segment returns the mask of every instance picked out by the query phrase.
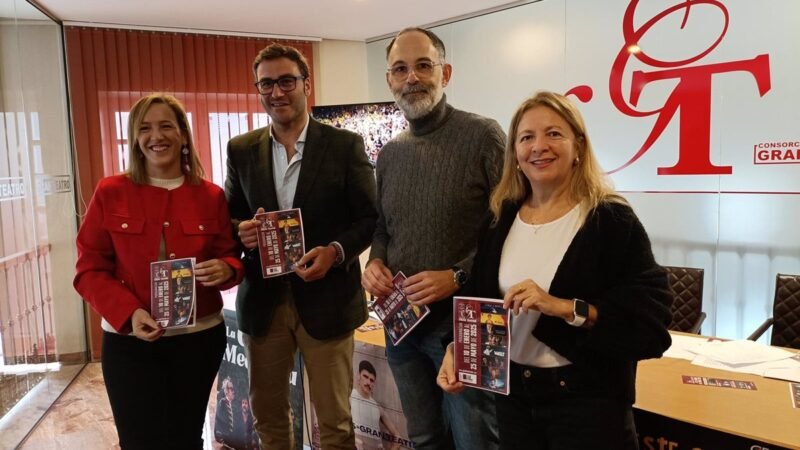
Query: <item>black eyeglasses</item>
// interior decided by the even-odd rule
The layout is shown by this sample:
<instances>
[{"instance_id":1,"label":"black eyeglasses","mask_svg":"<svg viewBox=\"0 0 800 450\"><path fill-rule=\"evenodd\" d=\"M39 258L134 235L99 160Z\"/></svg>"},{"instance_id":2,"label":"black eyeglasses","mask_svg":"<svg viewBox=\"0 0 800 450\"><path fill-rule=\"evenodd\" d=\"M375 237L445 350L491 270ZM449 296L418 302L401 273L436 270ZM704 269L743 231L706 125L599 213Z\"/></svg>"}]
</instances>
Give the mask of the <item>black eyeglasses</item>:
<instances>
[{"instance_id":1,"label":"black eyeglasses","mask_svg":"<svg viewBox=\"0 0 800 450\"><path fill-rule=\"evenodd\" d=\"M282 92L291 92L296 88L298 80L304 80L308 77L302 76L284 76L275 80L268 78L263 79L256 82L254 84L260 94L266 95L272 93L276 84Z\"/></svg>"},{"instance_id":2,"label":"black eyeglasses","mask_svg":"<svg viewBox=\"0 0 800 450\"><path fill-rule=\"evenodd\" d=\"M412 66L402 65L397 65L387 69L387 70L394 81L401 81L406 79L412 70L418 78L428 78L433 75L435 67L443 65L443 63L435 63L431 61L419 61Z\"/></svg>"}]
</instances>

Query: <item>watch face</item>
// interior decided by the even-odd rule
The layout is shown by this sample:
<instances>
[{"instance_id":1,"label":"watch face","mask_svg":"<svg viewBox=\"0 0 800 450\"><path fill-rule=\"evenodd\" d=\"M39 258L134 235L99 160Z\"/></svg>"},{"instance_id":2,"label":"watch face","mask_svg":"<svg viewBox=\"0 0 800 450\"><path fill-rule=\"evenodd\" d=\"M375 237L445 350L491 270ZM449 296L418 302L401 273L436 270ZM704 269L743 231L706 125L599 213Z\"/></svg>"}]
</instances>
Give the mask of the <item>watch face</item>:
<instances>
[{"instance_id":1,"label":"watch face","mask_svg":"<svg viewBox=\"0 0 800 450\"><path fill-rule=\"evenodd\" d=\"M466 284L468 277L467 273L466 272L462 270L457 270L454 275L456 282L459 286L462 286Z\"/></svg>"},{"instance_id":2,"label":"watch face","mask_svg":"<svg viewBox=\"0 0 800 450\"><path fill-rule=\"evenodd\" d=\"M584 318L588 317L589 313L589 305L585 301L576 299L575 301L574 312L577 316L580 316Z\"/></svg>"}]
</instances>

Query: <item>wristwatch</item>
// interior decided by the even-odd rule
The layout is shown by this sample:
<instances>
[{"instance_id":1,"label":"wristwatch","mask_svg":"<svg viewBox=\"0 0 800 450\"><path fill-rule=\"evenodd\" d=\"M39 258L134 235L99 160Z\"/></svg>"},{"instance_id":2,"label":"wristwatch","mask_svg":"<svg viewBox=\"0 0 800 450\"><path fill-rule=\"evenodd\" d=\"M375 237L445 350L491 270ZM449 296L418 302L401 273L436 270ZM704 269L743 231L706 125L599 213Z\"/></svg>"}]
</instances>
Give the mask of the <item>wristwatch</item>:
<instances>
[{"instance_id":1,"label":"wristwatch","mask_svg":"<svg viewBox=\"0 0 800 450\"><path fill-rule=\"evenodd\" d=\"M575 298L573 301L573 312L574 318L570 321L565 321L570 325L577 327L581 327L587 319L589 314L589 305L584 301L580 299Z\"/></svg>"},{"instance_id":2,"label":"wristwatch","mask_svg":"<svg viewBox=\"0 0 800 450\"><path fill-rule=\"evenodd\" d=\"M453 278L454 282L459 288L464 286L467 283L469 276L467 272L457 267L452 267L453 272Z\"/></svg>"},{"instance_id":3,"label":"wristwatch","mask_svg":"<svg viewBox=\"0 0 800 450\"><path fill-rule=\"evenodd\" d=\"M333 246L335 250L336 254L336 257L334 262L334 266L338 266L342 264L344 262L345 254L344 256L344 251L340 243L336 241L332 241L329 245Z\"/></svg>"}]
</instances>

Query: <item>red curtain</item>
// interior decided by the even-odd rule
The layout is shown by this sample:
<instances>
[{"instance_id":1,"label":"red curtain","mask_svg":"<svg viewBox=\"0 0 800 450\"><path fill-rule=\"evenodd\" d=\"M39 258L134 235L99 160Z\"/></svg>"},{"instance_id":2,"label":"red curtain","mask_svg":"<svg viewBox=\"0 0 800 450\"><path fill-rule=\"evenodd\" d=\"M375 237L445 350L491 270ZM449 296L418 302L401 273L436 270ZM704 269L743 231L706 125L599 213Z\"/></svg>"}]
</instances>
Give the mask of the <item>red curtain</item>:
<instances>
[{"instance_id":1,"label":"red curtain","mask_svg":"<svg viewBox=\"0 0 800 450\"><path fill-rule=\"evenodd\" d=\"M171 93L182 101L190 114L195 142L208 178L220 184L224 177L224 151L229 138L264 125L265 116L253 84L252 62L259 50L273 42L294 46L307 58L313 76L313 51L311 42L255 38L66 26L64 32L78 182L83 202L88 202L98 181L105 176L122 172L126 166L127 113L135 101L141 97L155 91ZM92 354L99 357L99 323L96 317L91 317ZM313 91L308 106L313 106Z\"/></svg>"}]
</instances>

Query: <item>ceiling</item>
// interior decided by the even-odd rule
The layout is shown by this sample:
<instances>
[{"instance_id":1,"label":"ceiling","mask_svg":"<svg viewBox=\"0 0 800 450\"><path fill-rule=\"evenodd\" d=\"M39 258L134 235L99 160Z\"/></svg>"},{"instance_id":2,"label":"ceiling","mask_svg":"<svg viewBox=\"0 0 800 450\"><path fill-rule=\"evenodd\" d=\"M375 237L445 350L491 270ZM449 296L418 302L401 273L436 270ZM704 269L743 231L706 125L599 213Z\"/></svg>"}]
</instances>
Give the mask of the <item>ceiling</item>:
<instances>
[{"instance_id":1,"label":"ceiling","mask_svg":"<svg viewBox=\"0 0 800 450\"><path fill-rule=\"evenodd\" d=\"M11 18L13 19L30 20L45 20L48 18L34 7L24 0L0 0L0 21Z\"/></svg>"},{"instance_id":2,"label":"ceiling","mask_svg":"<svg viewBox=\"0 0 800 450\"><path fill-rule=\"evenodd\" d=\"M265 0L33 0L55 17L66 22L95 23L99 25L109 25L145 27L163 27L173 29L188 29L202 31L246 33L363 41L387 35L409 26L427 25L525 3L530 1L486 0L300 0L280 2Z\"/></svg>"}]
</instances>

